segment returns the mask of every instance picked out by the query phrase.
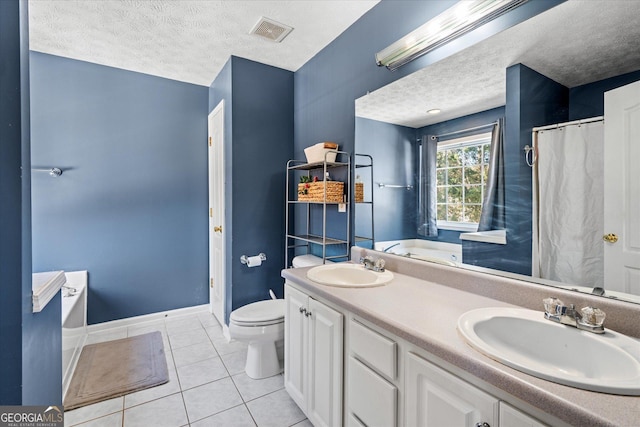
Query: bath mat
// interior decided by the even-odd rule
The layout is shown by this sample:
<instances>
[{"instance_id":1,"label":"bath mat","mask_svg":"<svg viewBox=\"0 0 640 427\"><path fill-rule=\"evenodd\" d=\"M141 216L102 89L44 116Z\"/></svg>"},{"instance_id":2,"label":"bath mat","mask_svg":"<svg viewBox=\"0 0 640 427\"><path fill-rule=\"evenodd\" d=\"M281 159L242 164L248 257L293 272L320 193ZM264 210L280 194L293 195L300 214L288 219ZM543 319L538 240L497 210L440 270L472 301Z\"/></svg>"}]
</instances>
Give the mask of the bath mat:
<instances>
[{"instance_id":1,"label":"bath mat","mask_svg":"<svg viewBox=\"0 0 640 427\"><path fill-rule=\"evenodd\" d=\"M157 331L123 339L88 345L83 348L71 381L64 403L64 409L69 410L127 394L133 392L163 384L168 382L168 372L161 333Z\"/></svg>"}]
</instances>

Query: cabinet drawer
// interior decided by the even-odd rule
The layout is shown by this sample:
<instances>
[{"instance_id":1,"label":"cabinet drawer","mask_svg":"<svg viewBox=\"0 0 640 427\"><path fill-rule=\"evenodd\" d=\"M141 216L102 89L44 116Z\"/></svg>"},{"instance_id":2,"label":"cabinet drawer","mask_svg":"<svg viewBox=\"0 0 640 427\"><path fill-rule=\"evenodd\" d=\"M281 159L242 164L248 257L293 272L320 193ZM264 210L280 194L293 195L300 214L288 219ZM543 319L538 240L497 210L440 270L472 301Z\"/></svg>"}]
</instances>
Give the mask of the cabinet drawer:
<instances>
[{"instance_id":1,"label":"cabinet drawer","mask_svg":"<svg viewBox=\"0 0 640 427\"><path fill-rule=\"evenodd\" d=\"M350 336L349 341L351 351L361 360L365 362L378 371L392 380L396 379L397 367L397 344L392 340L386 337L355 320L350 321Z\"/></svg>"},{"instance_id":2,"label":"cabinet drawer","mask_svg":"<svg viewBox=\"0 0 640 427\"><path fill-rule=\"evenodd\" d=\"M397 388L384 379L359 361L353 357L349 357L349 376L348 380L349 408L350 412L356 416L361 422L370 427L383 426L388 427L392 427L396 426L397 414Z\"/></svg>"}]
</instances>

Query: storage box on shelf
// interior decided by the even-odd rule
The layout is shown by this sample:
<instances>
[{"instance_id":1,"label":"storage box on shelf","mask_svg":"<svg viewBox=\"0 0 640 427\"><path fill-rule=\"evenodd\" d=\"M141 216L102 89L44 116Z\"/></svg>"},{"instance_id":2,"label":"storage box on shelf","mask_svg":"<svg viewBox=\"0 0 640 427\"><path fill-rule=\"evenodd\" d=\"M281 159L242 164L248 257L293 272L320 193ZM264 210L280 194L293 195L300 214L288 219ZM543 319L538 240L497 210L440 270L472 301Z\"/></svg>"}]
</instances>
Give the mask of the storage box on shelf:
<instances>
[{"instance_id":1,"label":"storage box on shelf","mask_svg":"<svg viewBox=\"0 0 640 427\"><path fill-rule=\"evenodd\" d=\"M298 183L298 201L318 202L341 203L344 201L344 183L337 181L318 181L314 182Z\"/></svg>"},{"instance_id":2,"label":"storage box on shelf","mask_svg":"<svg viewBox=\"0 0 640 427\"><path fill-rule=\"evenodd\" d=\"M357 203L362 203L364 200L364 183L360 182L356 182L355 185L355 195L354 195L356 204Z\"/></svg>"},{"instance_id":3,"label":"storage box on shelf","mask_svg":"<svg viewBox=\"0 0 640 427\"><path fill-rule=\"evenodd\" d=\"M336 160L338 145L337 143L329 142L322 142L309 147L304 149L305 155L308 163L325 162L335 162Z\"/></svg>"}]
</instances>

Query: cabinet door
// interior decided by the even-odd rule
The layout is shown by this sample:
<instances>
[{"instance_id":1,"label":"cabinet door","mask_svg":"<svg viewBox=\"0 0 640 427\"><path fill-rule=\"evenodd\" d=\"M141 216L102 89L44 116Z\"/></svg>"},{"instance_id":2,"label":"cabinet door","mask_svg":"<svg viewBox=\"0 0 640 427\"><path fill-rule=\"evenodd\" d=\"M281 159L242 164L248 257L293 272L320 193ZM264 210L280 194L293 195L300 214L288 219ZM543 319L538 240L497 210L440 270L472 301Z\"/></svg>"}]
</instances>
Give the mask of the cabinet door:
<instances>
[{"instance_id":1,"label":"cabinet door","mask_svg":"<svg viewBox=\"0 0 640 427\"><path fill-rule=\"evenodd\" d=\"M500 402L500 411L499 415L500 421L500 427L543 427L546 426L533 418L507 404L504 402Z\"/></svg>"},{"instance_id":2,"label":"cabinet door","mask_svg":"<svg viewBox=\"0 0 640 427\"><path fill-rule=\"evenodd\" d=\"M410 351L407 355L406 374L406 397L405 418L408 426L438 427L442 426L455 427L473 427L478 423L486 423L493 427L497 426L499 402L496 398L478 389L436 366Z\"/></svg>"},{"instance_id":3,"label":"cabinet door","mask_svg":"<svg viewBox=\"0 0 640 427\"><path fill-rule=\"evenodd\" d=\"M307 403L307 414L309 419L315 427L328 426L342 426L342 390L343 368L343 315L321 303L309 297L309 375L309 393Z\"/></svg>"},{"instance_id":4,"label":"cabinet door","mask_svg":"<svg viewBox=\"0 0 640 427\"><path fill-rule=\"evenodd\" d=\"M285 364L284 377L285 387L290 396L303 411L306 411L305 397L307 384L307 363L306 365L308 344L308 323L305 316L308 303L308 296L294 289L289 286L285 286L285 298L286 302L285 321Z\"/></svg>"}]
</instances>

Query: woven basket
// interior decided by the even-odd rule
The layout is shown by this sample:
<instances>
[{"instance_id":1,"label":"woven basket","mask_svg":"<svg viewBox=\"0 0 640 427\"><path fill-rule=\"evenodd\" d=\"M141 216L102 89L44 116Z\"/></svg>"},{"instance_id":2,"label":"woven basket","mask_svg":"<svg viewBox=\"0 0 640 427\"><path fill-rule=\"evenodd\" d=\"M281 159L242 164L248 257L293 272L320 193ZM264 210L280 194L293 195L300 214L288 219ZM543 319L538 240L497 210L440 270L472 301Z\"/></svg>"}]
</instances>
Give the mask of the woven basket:
<instances>
[{"instance_id":1,"label":"woven basket","mask_svg":"<svg viewBox=\"0 0 640 427\"><path fill-rule=\"evenodd\" d=\"M344 182L334 181L317 181L319 182L301 183L298 184L298 201L325 202L324 192L326 183L326 202L343 203L344 186Z\"/></svg>"},{"instance_id":2,"label":"woven basket","mask_svg":"<svg viewBox=\"0 0 640 427\"><path fill-rule=\"evenodd\" d=\"M361 183L356 182L355 185L355 201L356 203L360 203L364 201L364 183L360 182Z\"/></svg>"}]
</instances>

